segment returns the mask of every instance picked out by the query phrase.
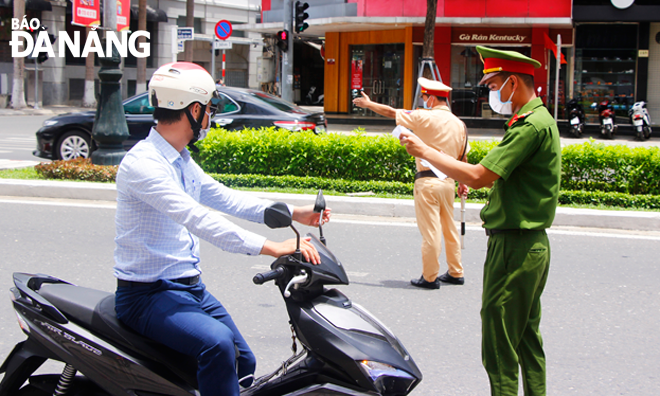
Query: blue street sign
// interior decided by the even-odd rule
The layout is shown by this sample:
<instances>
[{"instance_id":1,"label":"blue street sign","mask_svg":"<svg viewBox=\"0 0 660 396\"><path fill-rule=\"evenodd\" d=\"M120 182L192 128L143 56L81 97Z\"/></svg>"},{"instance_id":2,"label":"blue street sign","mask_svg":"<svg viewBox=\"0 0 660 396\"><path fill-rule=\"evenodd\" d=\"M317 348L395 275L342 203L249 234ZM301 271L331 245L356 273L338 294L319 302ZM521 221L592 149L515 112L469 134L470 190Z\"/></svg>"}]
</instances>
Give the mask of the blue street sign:
<instances>
[{"instance_id":1,"label":"blue street sign","mask_svg":"<svg viewBox=\"0 0 660 396\"><path fill-rule=\"evenodd\" d=\"M221 40L225 40L229 37L231 36L233 28L230 22L226 20L221 20L216 24L215 29L215 33L217 37Z\"/></svg>"}]
</instances>

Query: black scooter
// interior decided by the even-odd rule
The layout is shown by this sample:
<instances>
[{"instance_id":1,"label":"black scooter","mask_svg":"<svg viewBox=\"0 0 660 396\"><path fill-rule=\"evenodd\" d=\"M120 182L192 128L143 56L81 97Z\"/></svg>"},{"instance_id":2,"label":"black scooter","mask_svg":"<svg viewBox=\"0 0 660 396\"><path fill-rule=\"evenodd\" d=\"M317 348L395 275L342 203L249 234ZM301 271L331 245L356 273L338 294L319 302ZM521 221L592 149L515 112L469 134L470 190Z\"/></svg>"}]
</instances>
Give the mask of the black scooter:
<instances>
[{"instance_id":1,"label":"black scooter","mask_svg":"<svg viewBox=\"0 0 660 396\"><path fill-rule=\"evenodd\" d=\"M569 128L568 130L570 135L577 138L581 137L585 123L585 114L583 108L577 99L574 98L567 102L566 107L566 111L568 112Z\"/></svg>"},{"instance_id":2,"label":"black scooter","mask_svg":"<svg viewBox=\"0 0 660 396\"><path fill-rule=\"evenodd\" d=\"M197 395L196 360L180 354L129 329L116 319L114 307L114 294L76 286L51 276L14 273L14 285L11 295L20 326L27 336L26 340L17 344L0 368L4 375L0 387L0 396L68 395L73 396L127 395L140 396L172 395L183 396ZM377 319L336 289L326 289L324 285L340 284L348 285L349 281L342 265L327 247L320 228L321 239L308 235L321 256L321 264L313 265L304 261L300 252L280 257L271 264L272 271L258 274L252 279L256 285L274 280L284 298L292 329L294 354L272 373L255 380L250 387L241 389L244 396L353 395L408 395L422 379L422 374L400 341ZM300 235L292 225L291 217L285 204L277 203L266 210L265 221L270 228L291 227L300 240ZM48 359L65 363L63 373L35 375L35 371ZM322 213L325 207L324 198L319 191L314 211ZM297 352L297 342L303 347Z\"/></svg>"}]
</instances>

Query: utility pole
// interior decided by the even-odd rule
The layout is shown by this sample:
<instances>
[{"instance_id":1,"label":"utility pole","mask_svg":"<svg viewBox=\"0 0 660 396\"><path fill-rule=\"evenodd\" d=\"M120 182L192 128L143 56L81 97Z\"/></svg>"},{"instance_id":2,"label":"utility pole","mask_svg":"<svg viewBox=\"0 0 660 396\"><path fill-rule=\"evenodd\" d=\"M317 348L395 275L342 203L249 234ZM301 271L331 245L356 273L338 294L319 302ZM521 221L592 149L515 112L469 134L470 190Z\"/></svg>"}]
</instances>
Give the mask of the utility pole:
<instances>
[{"instance_id":1,"label":"utility pole","mask_svg":"<svg viewBox=\"0 0 660 396\"><path fill-rule=\"evenodd\" d=\"M282 53L282 80L281 84L282 90L282 99L293 103L293 68L294 52L293 29L293 4L292 0L284 0L283 9L283 14L284 30L289 32L289 36L286 40L290 40L287 51Z\"/></svg>"}]
</instances>

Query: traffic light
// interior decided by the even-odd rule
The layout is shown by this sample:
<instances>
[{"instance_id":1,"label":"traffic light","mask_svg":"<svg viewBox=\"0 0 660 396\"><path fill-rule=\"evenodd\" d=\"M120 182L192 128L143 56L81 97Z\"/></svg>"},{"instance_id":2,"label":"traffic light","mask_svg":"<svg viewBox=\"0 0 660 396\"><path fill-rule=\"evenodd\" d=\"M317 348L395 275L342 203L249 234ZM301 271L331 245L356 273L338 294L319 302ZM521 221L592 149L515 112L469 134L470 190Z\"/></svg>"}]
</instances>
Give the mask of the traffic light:
<instances>
[{"instance_id":1,"label":"traffic light","mask_svg":"<svg viewBox=\"0 0 660 396\"><path fill-rule=\"evenodd\" d=\"M49 58L48 54L44 52L40 52L37 56L37 60L36 58L38 64L44 63ZM55 43L56 39L56 35L48 33L48 37L51 44L51 45ZM40 28L41 29L36 32L35 37L41 32L39 31L47 31L47 27L43 25L42 24Z\"/></svg>"},{"instance_id":2,"label":"traffic light","mask_svg":"<svg viewBox=\"0 0 660 396\"><path fill-rule=\"evenodd\" d=\"M300 1L296 1L295 6L295 11L294 15L295 23L295 33L301 33L310 26L304 21L310 16L304 11L309 7L308 3L303 3Z\"/></svg>"},{"instance_id":3,"label":"traffic light","mask_svg":"<svg viewBox=\"0 0 660 396\"><path fill-rule=\"evenodd\" d=\"M287 52L288 51L289 41L289 33L286 29L277 33L277 45L279 49L283 52Z\"/></svg>"}]
</instances>

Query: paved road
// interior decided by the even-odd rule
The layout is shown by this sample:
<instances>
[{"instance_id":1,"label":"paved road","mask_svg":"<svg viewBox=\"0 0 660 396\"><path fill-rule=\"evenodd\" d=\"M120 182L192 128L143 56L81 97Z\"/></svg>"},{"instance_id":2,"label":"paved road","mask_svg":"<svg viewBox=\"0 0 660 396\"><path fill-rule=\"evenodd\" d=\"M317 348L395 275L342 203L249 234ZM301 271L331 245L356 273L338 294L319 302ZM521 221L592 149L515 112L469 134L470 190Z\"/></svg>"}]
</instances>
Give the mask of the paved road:
<instances>
[{"instance_id":1,"label":"paved road","mask_svg":"<svg viewBox=\"0 0 660 396\"><path fill-rule=\"evenodd\" d=\"M636 232L555 230L549 233L553 250L552 270L543 300L544 314L542 325L548 361L548 395L660 395L660 384L657 380L657 363L660 359L660 295L658 291L660 238ZM478 226L468 227L463 255L467 282L465 286L444 286L438 291L417 290L409 285L409 279L418 276L420 271L419 234L414 224L374 218L336 216L324 230L329 246L340 259L349 273L352 285L339 287L343 292L377 316L401 339L424 374L424 379L413 395L481 396L488 393L488 382L480 363L480 318L481 271L485 255L486 237ZM11 287L11 272L18 271L48 273L84 286L113 291L114 283L111 273L114 229L114 203L11 199L1 199L0 204L0 292ZM251 283L251 276L269 266L271 259L227 254L203 242L202 253L205 283L227 306L258 357L258 375L273 369L289 354L290 337L285 310L280 297L272 285L256 286ZM15 343L23 338L6 294L0 301L0 359L4 359ZM239 221L240 225L278 241L292 236L289 230L273 230Z\"/></svg>"}]
</instances>

